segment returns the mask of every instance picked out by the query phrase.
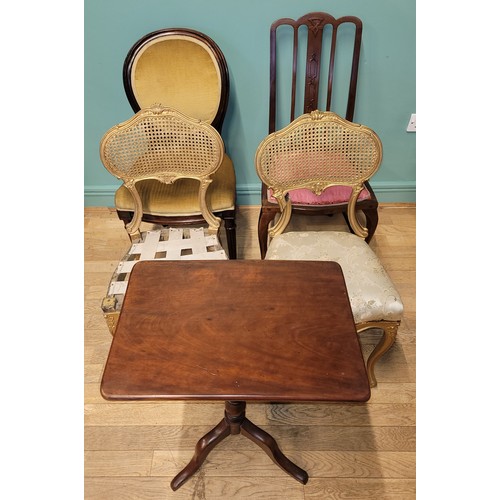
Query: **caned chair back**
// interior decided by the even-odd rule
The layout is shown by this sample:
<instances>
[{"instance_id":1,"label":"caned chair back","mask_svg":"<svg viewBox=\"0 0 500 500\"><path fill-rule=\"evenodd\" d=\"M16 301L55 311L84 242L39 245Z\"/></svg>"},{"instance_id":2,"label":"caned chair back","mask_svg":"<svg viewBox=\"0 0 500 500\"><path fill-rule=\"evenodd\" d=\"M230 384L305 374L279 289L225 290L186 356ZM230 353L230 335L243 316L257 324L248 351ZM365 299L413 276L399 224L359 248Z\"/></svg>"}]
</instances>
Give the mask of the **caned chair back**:
<instances>
[{"instance_id":1,"label":"caned chair back","mask_svg":"<svg viewBox=\"0 0 500 500\"><path fill-rule=\"evenodd\" d=\"M365 182L377 171L382 160L382 144L376 133L367 127L346 120L332 112L313 111L299 117L283 129L269 135L259 146L256 153L255 162L257 173L265 185L271 189L280 207L281 215L277 222L269 231L270 238L280 234L286 227L290 219L292 207L287 195L289 191L297 189L309 189L318 196L328 187L337 185L350 186L352 190L348 205L348 218L355 233L364 238L368 235L367 229L360 224L356 215L356 202Z\"/></svg>"},{"instance_id":2,"label":"caned chair back","mask_svg":"<svg viewBox=\"0 0 500 500\"><path fill-rule=\"evenodd\" d=\"M169 184L183 178L197 179L200 183L199 198L201 212L211 229L217 230L221 221L211 213L206 201L206 192L214 174L221 164L224 156L224 145L219 133L210 124L185 115L176 110L160 106L142 109L130 119L113 127L103 136L100 146L101 160L110 173L123 181L125 186L133 196L135 207L133 221L127 225L128 234L135 234L138 230L143 211L141 198L136 187L137 182L152 179Z\"/></svg>"},{"instance_id":3,"label":"caned chair back","mask_svg":"<svg viewBox=\"0 0 500 500\"><path fill-rule=\"evenodd\" d=\"M272 23L270 31L270 69L269 134L281 129L303 114L318 110L336 113L353 123L354 117L363 28L362 20L354 16L344 16L337 18L327 12L313 11L294 19L286 17ZM325 189L319 197L306 189L292 190L289 194L293 212L303 215L332 215L340 213L348 220L349 199L351 191L346 184L337 184ZM277 201L263 182L261 190L261 208L258 221L258 235L261 258L266 254L271 225L280 211ZM378 223L378 202L375 194L367 180L357 198L356 211L363 211L367 232L365 239L367 243L373 237Z\"/></svg>"}]
</instances>

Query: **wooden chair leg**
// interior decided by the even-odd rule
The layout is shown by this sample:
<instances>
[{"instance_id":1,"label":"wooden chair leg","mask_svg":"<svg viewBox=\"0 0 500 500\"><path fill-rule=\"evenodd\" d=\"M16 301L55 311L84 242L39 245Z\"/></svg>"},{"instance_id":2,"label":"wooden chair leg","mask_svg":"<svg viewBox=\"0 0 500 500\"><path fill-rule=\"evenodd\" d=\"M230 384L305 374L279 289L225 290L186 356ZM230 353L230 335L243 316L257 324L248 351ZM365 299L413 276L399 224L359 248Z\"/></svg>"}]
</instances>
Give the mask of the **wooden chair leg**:
<instances>
[{"instance_id":1,"label":"wooden chair leg","mask_svg":"<svg viewBox=\"0 0 500 500\"><path fill-rule=\"evenodd\" d=\"M237 259L236 231L235 212L233 211L228 211L221 214L224 224L226 234L226 238L228 247L228 253L229 259Z\"/></svg>"},{"instance_id":2,"label":"wooden chair leg","mask_svg":"<svg viewBox=\"0 0 500 500\"><path fill-rule=\"evenodd\" d=\"M267 251L268 245L268 228L270 223L272 222L279 210L278 208L274 209L266 208L262 207L260 211L258 222L258 234L259 244L261 255L261 259L264 259Z\"/></svg>"},{"instance_id":3,"label":"wooden chair leg","mask_svg":"<svg viewBox=\"0 0 500 500\"><path fill-rule=\"evenodd\" d=\"M398 328L400 323L398 322L380 321L382 322L369 322L357 324L356 326L358 334L371 329L381 329L383 333L382 337L369 356L366 363L367 372L371 388L377 386L377 380L374 371L376 362L386 353L395 342Z\"/></svg>"},{"instance_id":4,"label":"wooden chair leg","mask_svg":"<svg viewBox=\"0 0 500 500\"><path fill-rule=\"evenodd\" d=\"M378 223L378 211L377 207L372 209L364 209L363 212L366 218L366 226L368 230L368 234L365 239L366 243L369 243L373 236L377 227Z\"/></svg>"}]
</instances>

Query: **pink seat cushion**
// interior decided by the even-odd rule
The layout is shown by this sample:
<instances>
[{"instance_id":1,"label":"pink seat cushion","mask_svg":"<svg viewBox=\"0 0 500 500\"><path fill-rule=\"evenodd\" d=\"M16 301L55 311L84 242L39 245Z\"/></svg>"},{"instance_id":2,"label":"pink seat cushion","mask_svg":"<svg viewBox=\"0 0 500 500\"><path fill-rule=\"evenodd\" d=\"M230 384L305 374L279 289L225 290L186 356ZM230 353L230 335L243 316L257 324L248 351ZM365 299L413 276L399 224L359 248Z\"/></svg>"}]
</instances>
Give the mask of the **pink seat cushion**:
<instances>
[{"instance_id":1,"label":"pink seat cushion","mask_svg":"<svg viewBox=\"0 0 500 500\"><path fill-rule=\"evenodd\" d=\"M293 205L334 205L348 202L352 191L352 188L348 186L331 186L323 191L319 196L308 189L299 189L290 191L289 194L290 199ZM364 187L359 196L358 201L370 199L370 192ZM277 203L276 199L273 196L272 190L268 189L268 201L272 203Z\"/></svg>"}]
</instances>

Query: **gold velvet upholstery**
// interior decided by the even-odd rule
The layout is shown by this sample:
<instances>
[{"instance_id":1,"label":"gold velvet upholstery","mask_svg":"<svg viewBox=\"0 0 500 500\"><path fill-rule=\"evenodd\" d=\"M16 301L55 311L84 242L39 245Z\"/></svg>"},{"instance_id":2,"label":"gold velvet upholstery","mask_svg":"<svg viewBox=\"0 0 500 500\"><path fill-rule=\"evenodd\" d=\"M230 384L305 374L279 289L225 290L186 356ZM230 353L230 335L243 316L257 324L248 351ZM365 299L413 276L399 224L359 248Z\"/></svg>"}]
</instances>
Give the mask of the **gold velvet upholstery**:
<instances>
[{"instance_id":1,"label":"gold velvet upholstery","mask_svg":"<svg viewBox=\"0 0 500 500\"><path fill-rule=\"evenodd\" d=\"M343 119L334 113L314 111L299 117L283 129L271 134L262 141L257 150L255 158L256 171L267 189L272 189L280 209L279 218L269 230L271 241L264 258L274 260L332 260L338 262L342 268L358 333L374 329L382 331L382 337L367 359L367 370L371 386L375 386L377 382L374 371L375 364L394 342L403 313L403 306L400 296L378 258L365 240L368 231L358 219L356 201L365 184L378 169L382 160L382 145L376 133L367 127ZM318 195L330 187L338 185L350 186L351 190L347 213L350 226L355 234L339 231L285 231L293 212L289 192L296 189L307 189Z\"/></svg>"},{"instance_id":2,"label":"gold velvet upholstery","mask_svg":"<svg viewBox=\"0 0 500 500\"><path fill-rule=\"evenodd\" d=\"M199 182L192 179L180 179L172 184L165 184L152 178L137 183L136 187L140 194L144 211L150 214L159 216L163 215L180 216L201 213L198 198ZM235 178L233 166L229 157L225 154L221 165L212 177L212 183L207 190L207 203L214 212L234 209L235 204L234 193ZM115 192L115 205L118 210L132 211L134 207L134 200L129 190L123 185Z\"/></svg>"},{"instance_id":3,"label":"gold velvet upholstery","mask_svg":"<svg viewBox=\"0 0 500 500\"><path fill-rule=\"evenodd\" d=\"M148 107L155 103L159 102L163 105L177 109L187 115L211 123L217 114L221 93L221 78L220 71L212 52L207 45L191 37L179 34L152 40L143 46L137 54L133 64L131 78L133 91L141 108Z\"/></svg>"},{"instance_id":4,"label":"gold velvet upholstery","mask_svg":"<svg viewBox=\"0 0 500 500\"><path fill-rule=\"evenodd\" d=\"M186 116L211 125L221 134L229 96L229 73L224 55L214 40L201 32L184 28L165 28L146 34L133 45L126 56L123 67L123 83L128 100L134 112L157 105L176 110ZM134 184L142 202L142 221L167 226L187 226L203 224L206 220L207 211L204 218L199 198L199 181L183 177L172 184L160 182L156 179L143 179ZM236 259L236 180L233 163L228 154L224 153L220 167L212 174L206 195L207 210L224 221L229 259ZM119 218L129 227L135 214L134 196L124 184L115 192L115 204Z\"/></svg>"}]
</instances>

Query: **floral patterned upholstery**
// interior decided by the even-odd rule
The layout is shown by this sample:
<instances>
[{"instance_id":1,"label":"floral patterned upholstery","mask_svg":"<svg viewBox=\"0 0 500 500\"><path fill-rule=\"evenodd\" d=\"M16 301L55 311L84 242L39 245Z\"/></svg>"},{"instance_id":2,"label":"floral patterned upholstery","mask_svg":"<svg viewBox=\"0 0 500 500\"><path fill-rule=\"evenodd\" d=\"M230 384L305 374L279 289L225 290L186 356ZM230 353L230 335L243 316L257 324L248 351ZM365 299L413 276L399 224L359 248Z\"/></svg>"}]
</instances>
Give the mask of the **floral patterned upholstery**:
<instances>
[{"instance_id":1,"label":"floral patterned upholstery","mask_svg":"<svg viewBox=\"0 0 500 500\"><path fill-rule=\"evenodd\" d=\"M306 232L285 232L272 239L265 258L271 260L330 260L338 262L342 268L352 308L355 323L378 321L400 321L403 314L403 304L399 294L375 253L362 238L351 233L335 231L308 231Z\"/></svg>"}]
</instances>

